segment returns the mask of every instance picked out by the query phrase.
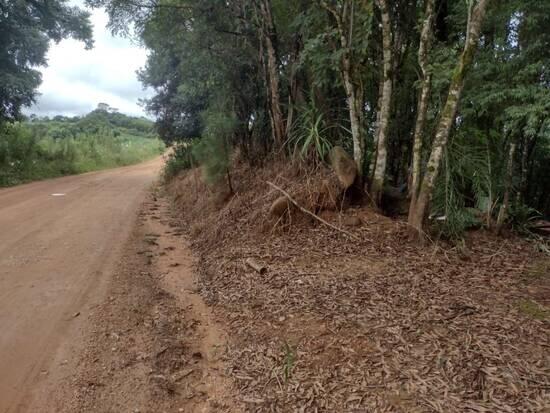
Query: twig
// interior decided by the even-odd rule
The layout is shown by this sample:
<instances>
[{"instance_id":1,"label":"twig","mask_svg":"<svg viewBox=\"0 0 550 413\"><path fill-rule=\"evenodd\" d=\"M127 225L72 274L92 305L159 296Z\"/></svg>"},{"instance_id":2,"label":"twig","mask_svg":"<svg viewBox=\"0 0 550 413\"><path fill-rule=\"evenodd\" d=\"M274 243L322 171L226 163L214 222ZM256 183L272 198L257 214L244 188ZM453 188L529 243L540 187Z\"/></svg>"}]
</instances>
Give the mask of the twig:
<instances>
[{"instance_id":1,"label":"twig","mask_svg":"<svg viewBox=\"0 0 550 413\"><path fill-rule=\"evenodd\" d=\"M247 258L245 261L246 264L253 269L258 273L264 275L267 271L267 267L251 258Z\"/></svg>"},{"instance_id":2,"label":"twig","mask_svg":"<svg viewBox=\"0 0 550 413\"><path fill-rule=\"evenodd\" d=\"M339 228L333 225L316 215L312 212L306 209L301 206L285 191L279 187L272 183L266 180L266 183L283 194L291 203L301 211L317 220L327 226L352 238L356 240L360 241L360 238L349 232Z\"/></svg>"}]
</instances>

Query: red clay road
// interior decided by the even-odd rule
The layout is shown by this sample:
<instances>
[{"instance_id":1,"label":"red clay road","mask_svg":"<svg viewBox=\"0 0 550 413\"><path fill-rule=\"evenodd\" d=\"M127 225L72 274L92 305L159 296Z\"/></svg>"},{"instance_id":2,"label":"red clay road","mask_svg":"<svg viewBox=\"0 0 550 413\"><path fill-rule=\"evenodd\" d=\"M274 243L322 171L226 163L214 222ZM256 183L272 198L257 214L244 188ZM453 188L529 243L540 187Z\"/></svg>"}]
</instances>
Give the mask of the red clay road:
<instances>
[{"instance_id":1,"label":"red clay road","mask_svg":"<svg viewBox=\"0 0 550 413\"><path fill-rule=\"evenodd\" d=\"M93 303L101 299L106 290L104 286L111 276L133 224L139 207L148 189L157 177L161 162L161 158L139 165L38 182L0 190L0 413L27 411L39 388L47 386L47 382L56 380L67 361L58 362L66 348L73 347L79 339L78 330L83 328L80 312L93 311Z\"/></svg>"}]
</instances>

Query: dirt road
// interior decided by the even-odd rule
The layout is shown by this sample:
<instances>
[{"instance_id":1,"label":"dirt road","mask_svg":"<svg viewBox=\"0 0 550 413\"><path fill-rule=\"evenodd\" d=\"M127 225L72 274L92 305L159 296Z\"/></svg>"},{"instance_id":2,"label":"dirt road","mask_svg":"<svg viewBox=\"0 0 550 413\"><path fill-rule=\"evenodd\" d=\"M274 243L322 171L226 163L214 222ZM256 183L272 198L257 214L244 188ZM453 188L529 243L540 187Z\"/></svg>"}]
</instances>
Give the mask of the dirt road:
<instances>
[{"instance_id":1,"label":"dirt road","mask_svg":"<svg viewBox=\"0 0 550 413\"><path fill-rule=\"evenodd\" d=\"M33 183L13 188L0 190L0 413L26 411L34 392L63 375L62 366L70 364L63 357L79 344L79 333L85 323L83 314L104 298L107 283L120 256L122 247L130 232L138 210L147 190L158 175L161 159L139 165Z\"/></svg>"}]
</instances>

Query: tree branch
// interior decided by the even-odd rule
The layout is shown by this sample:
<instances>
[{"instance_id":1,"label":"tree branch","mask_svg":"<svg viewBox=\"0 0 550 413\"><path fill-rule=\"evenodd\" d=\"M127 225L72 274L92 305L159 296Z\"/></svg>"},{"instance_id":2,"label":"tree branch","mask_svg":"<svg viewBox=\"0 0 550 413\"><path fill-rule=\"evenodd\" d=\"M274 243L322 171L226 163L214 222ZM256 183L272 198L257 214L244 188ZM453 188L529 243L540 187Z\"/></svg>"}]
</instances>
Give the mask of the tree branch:
<instances>
[{"instance_id":1,"label":"tree branch","mask_svg":"<svg viewBox=\"0 0 550 413\"><path fill-rule=\"evenodd\" d=\"M285 191L271 182L266 180L266 183L275 189L283 194L291 203L301 211L306 214L312 217L325 225L331 228L348 236L353 239L360 241L360 238L349 232L339 228L331 224L318 216L312 212L306 209L301 206Z\"/></svg>"}]
</instances>

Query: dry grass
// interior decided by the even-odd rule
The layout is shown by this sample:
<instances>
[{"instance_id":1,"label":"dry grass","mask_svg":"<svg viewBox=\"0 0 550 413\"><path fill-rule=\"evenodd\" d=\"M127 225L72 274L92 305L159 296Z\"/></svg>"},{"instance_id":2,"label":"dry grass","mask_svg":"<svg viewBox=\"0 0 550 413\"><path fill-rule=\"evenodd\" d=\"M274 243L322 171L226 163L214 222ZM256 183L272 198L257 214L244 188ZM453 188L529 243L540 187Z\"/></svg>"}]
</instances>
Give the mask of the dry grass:
<instances>
[{"instance_id":1,"label":"dry grass","mask_svg":"<svg viewBox=\"0 0 550 413\"><path fill-rule=\"evenodd\" d=\"M528 242L520 239L500 239L483 232L472 233L465 245L467 252L440 243L423 248L407 239L407 224L378 215L369 209L357 208L323 213L323 218L338 226L346 216L358 216L364 224L349 229L360 241L355 241L296 213L284 230L267 219L268 208L278 194L265 184L268 179L287 191L306 207L320 181L330 175L325 169L311 174L281 165L274 165L251 172L241 165L234 173L235 196L220 207L211 202L215 195L204 187L196 170L173 182L169 189L176 197L182 220L193 228L192 244L200 258L201 293L225 323L232 343L226 357L235 381L235 397L247 404L247 411L428 412L542 412L550 406L550 325L547 319L538 319L525 314L516 303L533 299L531 289L546 291L547 284L525 282L528 263L541 257ZM248 256L268 265L264 276L252 271L243 263Z\"/></svg>"}]
</instances>

